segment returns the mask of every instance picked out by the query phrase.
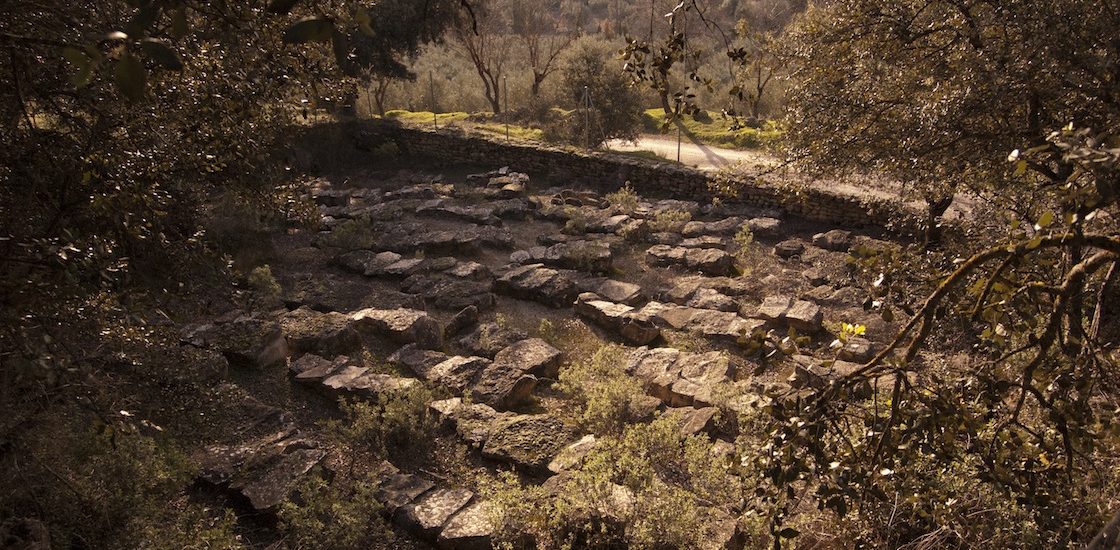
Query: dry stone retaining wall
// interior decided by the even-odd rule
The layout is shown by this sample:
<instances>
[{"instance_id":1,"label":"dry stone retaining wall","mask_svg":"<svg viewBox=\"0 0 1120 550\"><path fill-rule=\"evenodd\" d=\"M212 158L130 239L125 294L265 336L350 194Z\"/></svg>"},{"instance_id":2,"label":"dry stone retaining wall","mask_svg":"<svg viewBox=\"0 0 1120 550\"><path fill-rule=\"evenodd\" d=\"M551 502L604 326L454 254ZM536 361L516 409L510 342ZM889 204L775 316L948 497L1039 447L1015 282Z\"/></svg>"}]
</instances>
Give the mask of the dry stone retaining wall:
<instances>
[{"instance_id":1,"label":"dry stone retaining wall","mask_svg":"<svg viewBox=\"0 0 1120 550\"><path fill-rule=\"evenodd\" d=\"M707 202L715 196L709 185L713 174L689 167L620 155L596 152L590 153L526 142L512 142L467 134L455 129L432 130L374 121L351 121L346 123L358 149L370 150L386 142L394 142L403 154L427 158L452 164L506 165L537 177L566 178L574 182L590 183L614 190L628 180L641 196L683 198ZM899 227L900 221L904 226L913 227L912 216L899 216L903 209L901 202L831 193L821 189L805 189L795 195L788 190L764 185L753 179L737 181L740 191L736 197L723 197L722 201L744 204L761 208L775 208L804 219L845 226Z\"/></svg>"}]
</instances>

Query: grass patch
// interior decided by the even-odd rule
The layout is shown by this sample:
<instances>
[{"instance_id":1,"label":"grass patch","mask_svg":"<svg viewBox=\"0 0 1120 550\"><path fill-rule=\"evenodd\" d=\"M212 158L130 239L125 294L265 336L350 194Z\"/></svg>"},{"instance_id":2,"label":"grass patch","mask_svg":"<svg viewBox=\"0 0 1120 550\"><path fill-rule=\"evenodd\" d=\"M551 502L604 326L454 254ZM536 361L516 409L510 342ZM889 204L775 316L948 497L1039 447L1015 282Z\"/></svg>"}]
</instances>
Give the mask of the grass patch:
<instances>
[{"instance_id":1,"label":"grass patch","mask_svg":"<svg viewBox=\"0 0 1120 550\"><path fill-rule=\"evenodd\" d=\"M507 135L506 123L494 121L494 115L490 113L449 112L436 115L440 126L453 123L458 127L490 136L503 138ZM390 110L386 112L384 118L396 120L404 123L416 125L431 125L433 121L433 112L426 111ZM509 138L521 141L541 141L545 138L541 129L509 124Z\"/></svg>"},{"instance_id":2,"label":"grass patch","mask_svg":"<svg viewBox=\"0 0 1120 550\"><path fill-rule=\"evenodd\" d=\"M708 111L711 122L700 122L688 116L683 118L684 131L702 143L710 145L749 149L766 147L781 137L783 132L776 121L766 121L761 129L745 127L734 129L732 117L724 117L721 113ZM643 130L650 133L661 133L665 115L664 110L658 108L646 110L643 115ZM675 129L671 128L668 132L672 133Z\"/></svg>"},{"instance_id":3,"label":"grass patch","mask_svg":"<svg viewBox=\"0 0 1120 550\"><path fill-rule=\"evenodd\" d=\"M647 150L624 151L612 149L608 151L613 155L617 155L655 161L664 163L683 164L674 159L670 159L662 156L653 151Z\"/></svg>"}]
</instances>

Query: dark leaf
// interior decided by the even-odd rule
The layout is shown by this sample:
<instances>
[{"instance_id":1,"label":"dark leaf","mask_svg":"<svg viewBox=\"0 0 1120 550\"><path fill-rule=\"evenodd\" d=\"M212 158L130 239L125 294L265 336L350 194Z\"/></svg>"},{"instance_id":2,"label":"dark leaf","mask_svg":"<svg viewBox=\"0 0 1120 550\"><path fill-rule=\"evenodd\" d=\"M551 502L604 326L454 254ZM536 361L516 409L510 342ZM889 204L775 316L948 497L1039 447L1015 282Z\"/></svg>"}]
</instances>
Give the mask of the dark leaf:
<instances>
[{"instance_id":1,"label":"dark leaf","mask_svg":"<svg viewBox=\"0 0 1120 550\"><path fill-rule=\"evenodd\" d=\"M171 25L172 35L177 38L181 38L187 35L189 31L189 25L185 9L179 9L172 16Z\"/></svg>"},{"instance_id":2,"label":"dark leaf","mask_svg":"<svg viewBox=\"0 0 1120 550\"><path fill-rule=\"evenodd\" d=\"M169 46L164 42L154 39L147 38L142 41L140 45L142 50L148 57L167 70L180 71L183 69L183 65L177 53Z\"/></svg>"},{"instance_id":3,"label":"dark leaf","mask_svg":"<svg viewBox=\"0 0 1120 550\"><path fill-rule=\"evenodd\" d=\"M114 79L119 92L129 100L136 101L143 97L146 84L146 71L142 63L135 56L126 53L116 64L114 71Z\"/></svg>"},{"instance_id":4,"label":"dark leaf","mask_svg":"<svg viewBox=\"0 0 1120 550\"><path fill-rule=\"evenodd\" d=\"M285 32L283 37L283 41L288 44L296 44L308 42L320 42L330 40L334 30L334 23L328 19L316 17L310 17L301 20L290 26Z\"/></svg>"},{"instance_id":5,"label":"dark leaf","mask_svg":"<svg viewBox=\"0 0 1120 550\"><path fill-rule=\"evenodd\" d=\"M270 12L278 14L288 14L300 0L272 0L266 9Z\"/></svg>"},{"instance_id":6,"label":"dark leaf","mask_svg":"<svg viewBox=\"0 0 1120 550\"><path fill-rule=\"evenodd\" d=\"M67 47L62 49L62 54L72 66L75 73L71 75L70 82L76 87L80 88L86 85L92 80L94 64L92 59L79 49L72 47Z\"/></svg>"}]
</instances>

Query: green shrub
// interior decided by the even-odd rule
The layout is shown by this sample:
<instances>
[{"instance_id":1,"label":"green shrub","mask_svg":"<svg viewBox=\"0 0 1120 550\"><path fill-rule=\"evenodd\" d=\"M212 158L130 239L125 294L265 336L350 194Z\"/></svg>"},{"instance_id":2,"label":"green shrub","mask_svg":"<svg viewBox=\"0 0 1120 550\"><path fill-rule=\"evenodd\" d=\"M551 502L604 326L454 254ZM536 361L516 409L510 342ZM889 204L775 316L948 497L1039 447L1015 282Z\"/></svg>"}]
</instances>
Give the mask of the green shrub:
<instances>
[{"instance_id":1,"label":"green shrub","mask_svg":"<svg viewBox=\"0 0 1120 550\"><path fill-rule=\"evenodd\" d=\"M652 219L647 221L651 232L680 232L686 224L692 220L691 213L685 211L673 210L660 210L655 213Z\"/></svg>"},{"instance_id":2,"label":"green shrub","mask_svg":"<svg viewBox=\"0 0 1120 550\"><path fill-rule=\"evenodd\" d=\"M434 425L427 404L434 400L432 392L424 386L415 385L405 390L381 393L379 402L355 399L340 399L339 404L344 419L325 421L326 433L330 439L353 450L370 453L376 456L384 456L388 449L421 446L430 441Z\"/></svg>"},{"instance_id":3,"label":"green shrub","mask_svg":"<svg viewBox=\"0 0 1120 550\"><path fill-rule=\"evenodd\" d=\"M327 246L335 247L345 250L352 250L367 249L375 245L377 241L377 234L369 221L361 219L351 219L340 224L333 229L326 238L324 242Z\"/></svg>"},{"instance_id":4,"label":"green shrub","mask_svg":"<svg viewBox=\"0 0 1120 550\"><path fill-rule=\"evenodd\" d=\"M258 298L267 303L273 303L279 300L282 290L279 284L274 277L271 271L270 266L266 264L255 268L251 271L247 281L250 288L257 294Z\"/></svg>"},{"instance_id":5,"label":"green shrub","mask_svg":"<svg viewBox=\"0 0 1120 550\"><path fill-rule=\"evenodd\" d=\"M616 211L627 215L632 214L637 208L640 198L634 191L628 180L625 185L617 191L608 194L604 197Z\"/></svg>"},{"instance_id":6,"label":"green shrub","mask_svg":"<svg viewBox=\"0 0 1120 550\"><path fill-rule=\"evenodd\" d=\"M616 345L604 345L590 359L576 362L563 369L559 377L559 389L579 405L580 412L577 421L581 428L596 434L619 434L628 422L636 420L636 404L644 394L642 386L637 380L624 372L626 348Z\"/></svg>"},{"instance_id":7,"label":"green shrub","mask_svg":"<svg viewBox=\"0 0 1120 550\"><path fill-rule=\"evenodd\" d=\"M483 485L483 492L495 507L493 519L498 543L504 547L524 547L533 541L538 548L610 547L649 548L698 548L710 544L710 532L715 522L721 519L713 508L729 506L740 498L741 487L729 473L728 466L710 458L710 442L701 437L681 435L677 417L665 416L651 423L627 426L621 435L601 437L579 469L559 476L552 491L532 486L523 486L514 475L506 475Z\"/></svg>"},{"instance_id":8,"label":"green shrub","mask_svg":"<svg viewBox=\"0 0 1120 550\"><path fill-rule=\"evenodd\" d=\"M289 548L337 548L341 549L394 548L394 535L383 516L383 508L375 497L377 484L373 479L356 482L352 487L346 487L341 483L328 483L319 475L309 475L297 488L292 498L281 505L278 514L280 521L280 530L287 536Z\"/></svg>"}]
</instances>

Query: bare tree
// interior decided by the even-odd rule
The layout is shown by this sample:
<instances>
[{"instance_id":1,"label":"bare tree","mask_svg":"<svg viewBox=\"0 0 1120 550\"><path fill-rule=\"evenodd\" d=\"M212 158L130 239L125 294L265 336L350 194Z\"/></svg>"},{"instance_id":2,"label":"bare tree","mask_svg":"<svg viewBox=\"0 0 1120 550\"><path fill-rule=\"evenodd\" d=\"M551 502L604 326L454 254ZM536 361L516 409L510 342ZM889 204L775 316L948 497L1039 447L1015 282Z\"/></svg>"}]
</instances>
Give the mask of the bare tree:
<instances>
[{"instance_id":1,"label":"bare tree","mask_svg":"<svg viewBox=\"0 0 1120 550\"><path fill-rule=\"evenodd\" d=\"M576 32L558 30L561 23L559 15L561 7L559 0L529 0L511 5L510 16L512 31L525 46L532 74L531 95L536 98L539 94L541 86L547 77L557 69L556 62L562 52L570 46L576 37Z\"/></svg>"},{"instance_id":2,"label":"bare tree","mask_svg":"<svg viewBox=\"0 0 1120 550\"><path fill-rule=\"evenodd\" d=\"M512 40L507 34L508 24L500 14L496 2L488 5L479 5L476 9L475 21L455 26L452 31L457 51L472 63L484 86L484 95L494 114L502 113L500 86L506 62L509 56Z\"/></svg>"}]
</instances>

